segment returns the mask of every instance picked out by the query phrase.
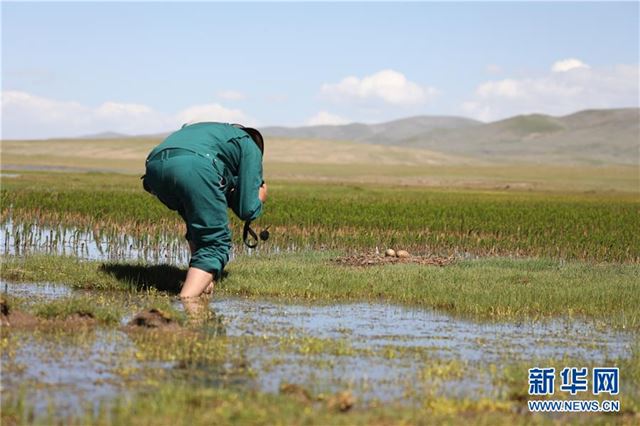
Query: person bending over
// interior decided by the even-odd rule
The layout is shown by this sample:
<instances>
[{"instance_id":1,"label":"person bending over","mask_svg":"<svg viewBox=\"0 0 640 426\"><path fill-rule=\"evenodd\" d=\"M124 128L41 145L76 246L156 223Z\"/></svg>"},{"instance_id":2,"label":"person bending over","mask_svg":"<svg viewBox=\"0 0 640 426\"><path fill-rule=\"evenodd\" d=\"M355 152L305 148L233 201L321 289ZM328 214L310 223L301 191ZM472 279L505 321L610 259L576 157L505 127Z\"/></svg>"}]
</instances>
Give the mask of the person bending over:
<instances>
[{"instance_id":1,"label":"person bending over","mask_svg":"<svg viewBox=\"0 0 640 426\"><path fill-rule=\"evenodd\" d=\"M231 247L231 235L227 210L228 206L243 221L254 221L261 213L267 197L267 186L264 182L262 163L265 144L260 133L255 129L235 124L208 122L184 125L180 130L173 133L151 151L146 160L146 173L143 177L143 186L171 210L176 210L186 223L186 236L191 252L188 272L180 293L181 298L193 298L212 291L215 281L220 279L223 270L229 259Z\"/></svg>"}]
</instances>

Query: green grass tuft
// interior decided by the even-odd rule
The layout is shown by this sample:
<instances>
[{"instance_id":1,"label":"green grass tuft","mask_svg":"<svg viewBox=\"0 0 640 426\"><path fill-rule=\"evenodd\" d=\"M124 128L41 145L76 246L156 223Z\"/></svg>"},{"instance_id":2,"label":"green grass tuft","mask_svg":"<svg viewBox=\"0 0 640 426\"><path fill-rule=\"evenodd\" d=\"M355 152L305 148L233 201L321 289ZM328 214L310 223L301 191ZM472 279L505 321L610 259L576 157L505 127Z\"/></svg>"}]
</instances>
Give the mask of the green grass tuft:
<instances>
[{"instance_id":1,"label":"green grass tuft","mask_svg":"<svg viewBox=\"0 0 640 426\"><path fill-rule=\"evenodd\" d=\"M119 323L123 313L115 305L105 306L97 306L94 299L87 297L73 297L46 302L41 302L31 308L38 317L51 320L64 320L75 316L87 319L95 319L97 322L108 325L114 325Z\"/></svg>"}]
</instances>

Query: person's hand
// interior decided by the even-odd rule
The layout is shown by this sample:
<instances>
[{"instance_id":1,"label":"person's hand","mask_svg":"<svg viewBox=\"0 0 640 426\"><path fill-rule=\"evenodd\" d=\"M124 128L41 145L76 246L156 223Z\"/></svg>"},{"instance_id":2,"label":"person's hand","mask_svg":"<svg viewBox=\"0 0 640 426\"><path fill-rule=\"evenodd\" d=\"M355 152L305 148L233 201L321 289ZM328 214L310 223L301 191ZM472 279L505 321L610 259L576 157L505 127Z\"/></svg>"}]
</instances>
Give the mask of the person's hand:
<instances>
[{"instance_id":1,"label":"person's hand","mask_svg":"<svg viewBox=\"0 0 640 426\"><path fill-rule=\"evenodd\" d=\"M258 196L261 202L263 203L266 201L267 197L267 184L263 182L259 189L259 193Z\"/></svg>"}]
</instances>

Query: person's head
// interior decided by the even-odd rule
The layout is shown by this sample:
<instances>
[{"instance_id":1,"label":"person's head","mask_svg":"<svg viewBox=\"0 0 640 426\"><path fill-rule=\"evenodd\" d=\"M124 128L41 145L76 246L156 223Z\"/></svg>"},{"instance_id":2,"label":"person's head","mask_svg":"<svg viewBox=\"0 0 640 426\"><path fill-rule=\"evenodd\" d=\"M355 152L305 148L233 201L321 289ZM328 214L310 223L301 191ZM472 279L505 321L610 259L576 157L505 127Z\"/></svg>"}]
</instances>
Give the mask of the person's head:
<instances>
[{"instance_id":1,"label":"person's head","mask_svg":"<svg viewBox=\"0 0 640 426\"><path fill-rule=\"evenodd\" d=\"M242 126L244 125L238 124L232 124L232 126L240 129L244 131L249 135L259 148L263 155L264 155L264 140L262 136L259 131L253 128L247 127Z\"/></svg>"}]
</instances>

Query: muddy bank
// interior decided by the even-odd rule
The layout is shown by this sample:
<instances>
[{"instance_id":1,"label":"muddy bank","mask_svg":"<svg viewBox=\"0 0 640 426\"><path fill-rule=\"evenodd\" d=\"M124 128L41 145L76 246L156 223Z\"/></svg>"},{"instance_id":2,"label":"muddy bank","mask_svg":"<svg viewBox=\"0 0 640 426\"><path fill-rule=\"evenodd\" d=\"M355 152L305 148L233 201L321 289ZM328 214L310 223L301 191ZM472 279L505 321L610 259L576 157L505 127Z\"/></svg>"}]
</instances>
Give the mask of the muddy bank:
<instances>
[{"instance_id":1,"label":"muddy bank","mask_svg":"<svg viewBox=\"0 0 640 426\"><path fill-rule=\"evenodd\" d=\"M99 323L91 312L75 312L61 318L42 318L12 307L8 301L0 297L0 323L3 328L19 330L38 328L56 328L72 330L81 327L93 327Z\"/></svg>"},{"instance_id":2,"label":"muddy bank","mask_svg":"<svg viewBox=\"0 0 640 426\"><path fill-rule=\"evenodd\" d=\"M39 322L39 319L27 313L16 310L10 306L8 301L0 297L0 325L4 328L25 328L37 326Z\"/></svg>"}]
</instances>

